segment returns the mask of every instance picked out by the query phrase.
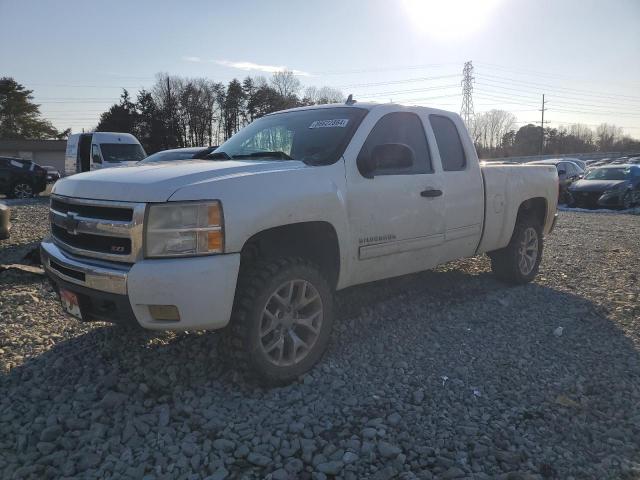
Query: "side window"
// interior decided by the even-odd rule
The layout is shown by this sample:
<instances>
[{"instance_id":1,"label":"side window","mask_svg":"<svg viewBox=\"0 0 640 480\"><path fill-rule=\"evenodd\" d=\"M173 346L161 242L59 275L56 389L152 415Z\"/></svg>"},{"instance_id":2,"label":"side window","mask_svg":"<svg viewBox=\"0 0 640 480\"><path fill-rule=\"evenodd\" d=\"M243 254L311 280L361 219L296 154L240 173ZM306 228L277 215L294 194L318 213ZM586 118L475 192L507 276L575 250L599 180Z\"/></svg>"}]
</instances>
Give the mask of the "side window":
<instances>
[{"instance_id":1,"label":"side window","mask_svg":"<svg viewBox=\"0 0 640 480\"><path fill-rule=\"evenodd\" d=\"M92 159L94 163L102 163L102 158L99 149L97 145L93 144L92 147Z\"/></svg>"},{"instance_id":2,"label":"side window","mask_svg":"<svg viewBox=\"0 0 640 480\"><path fill-rule=\"evenodd\" d=\"M369 134L358 156L358 165L362 158L369 157L376 146L388 144L402 144L410 148L414 155L414 164L408 167L395 169L379 168L375 171L375 175L401 175L425 173L433 172L426 136L422 122L416 114L408 112L394 112L385 115L378 121Z\"/></svg>"},{"instance_id":3,"label":"side window","mask_svg":"<svg viewBox=\"0 0 640 480\"><path fill-rule=\"evenodd\" d=\"M455 125L449 118L439 115L430 115L430 122L434 132L444 171L459 171L466 169L466 157L458 131Z\"/></svg>"}]
</instances>

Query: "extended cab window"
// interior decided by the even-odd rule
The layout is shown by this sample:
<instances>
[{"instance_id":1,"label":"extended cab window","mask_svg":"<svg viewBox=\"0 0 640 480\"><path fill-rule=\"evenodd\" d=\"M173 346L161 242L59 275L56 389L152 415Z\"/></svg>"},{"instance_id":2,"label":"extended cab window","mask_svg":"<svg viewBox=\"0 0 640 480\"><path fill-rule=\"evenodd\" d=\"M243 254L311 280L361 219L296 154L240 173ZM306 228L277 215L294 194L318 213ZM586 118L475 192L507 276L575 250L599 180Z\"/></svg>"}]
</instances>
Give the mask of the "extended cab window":
<instances>
[{"instance_id":1,"label":"extended cab window","mask_svg":"<svg viewBox=\"0 0 640 480\"><path fill-rule=\"evenodd\" d=\"M439 115L430 115L430 122L433 129L443 168L444 171L459 171L466 169L466 158L460 137L457 129L455 125L449 118Z\"/></svg>"},{"instance_id":2,"label":"extended cab window","mask_svg":"<svg viewBox=\"0 0 640 480\"><path fill-rule=\"evenodd\" d=\"M394 112L385 115L378 121L369 134L359 154L359 158L371 155L374 148L379 145L390 144L402 144L407 146L414 152L414 162L412 166L401 169L377 169L375 175L382 175L431 173L433 171L426 136L422 122L416 114L408 112Z\"/></svg>"}]
</instances>

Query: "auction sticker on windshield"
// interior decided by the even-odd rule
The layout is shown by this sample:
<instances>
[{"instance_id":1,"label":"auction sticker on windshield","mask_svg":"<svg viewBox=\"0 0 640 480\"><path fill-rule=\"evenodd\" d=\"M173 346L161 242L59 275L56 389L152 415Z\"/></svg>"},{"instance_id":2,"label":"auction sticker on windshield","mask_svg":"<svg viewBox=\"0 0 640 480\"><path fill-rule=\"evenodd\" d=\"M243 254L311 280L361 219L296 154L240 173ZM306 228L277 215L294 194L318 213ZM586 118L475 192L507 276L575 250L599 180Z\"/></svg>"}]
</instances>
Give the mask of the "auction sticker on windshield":
<instances>
[{"instance_id":1,"label":"auction sticker on windshield","mask_svg":"<svg viewBox=\"0 0 640 480\"><path fill-rule=\"evenodd\" d=\"M347 126L349 119L330 119L328 120L317 120L311 123L309 127L310 129L319 128L343 128Z\"/></svg>"}]
</instances>

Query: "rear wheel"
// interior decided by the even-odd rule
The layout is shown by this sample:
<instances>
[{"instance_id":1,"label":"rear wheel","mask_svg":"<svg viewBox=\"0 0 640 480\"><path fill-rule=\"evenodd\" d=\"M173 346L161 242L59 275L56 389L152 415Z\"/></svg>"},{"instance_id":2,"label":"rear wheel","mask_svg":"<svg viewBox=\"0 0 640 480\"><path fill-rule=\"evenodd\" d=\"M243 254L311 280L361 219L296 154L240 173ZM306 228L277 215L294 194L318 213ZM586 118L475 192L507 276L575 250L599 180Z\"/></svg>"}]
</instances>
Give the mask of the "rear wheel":
<instances>
[{"instance_id":1,"label":"rear wheel","mask_svg":"<svg viewBox=\"0 0 640 480\"><path fill-rule=\"evenodd\" d=\"M236 369L240 368L265 384L282 384L294 380L312 367L321 357L327 347L333 322L331 289L317 267L303 259L292 258L258 262L242 273L239 279L237 296L230 324L224 329L223 351Z\"/></svg>"},{"instance_id":2,"label":"rear wheel","mask_svg":"<svg viewBox=\"0 0 640 480\"><path fill-rule=\"evenodd\" d=\"M633 204L633 201L632 192L629 191L624 194L622 201L622 208L626 210L631 208Z\"/></svg>"},{"instance_id":3,"label":"rear wheel","mask_svg":"<svg viewBox=\"0 0 640 480\"><path fill-rule=\"evenodd\" d=\"M30 198L34 196L33 188L30 183L24 182L18 182L13 186L12 193L13 198L19 198L21 199L26 198Z\"/></svg>"},{"instance_id":4,"label":"rear wheel","mask_svg":"<svg viewBox=\"0 0 640 480\"><path fill-rule=\"evenodd\" d=\"M492 270L499 279L508 283L517 284L523 284L532 281L537 274L542 257L543 247L542 229L538 222L529 217L525 217L516 224L510 243L504 248L490 253Z\"/></svg>"}]
</instances>

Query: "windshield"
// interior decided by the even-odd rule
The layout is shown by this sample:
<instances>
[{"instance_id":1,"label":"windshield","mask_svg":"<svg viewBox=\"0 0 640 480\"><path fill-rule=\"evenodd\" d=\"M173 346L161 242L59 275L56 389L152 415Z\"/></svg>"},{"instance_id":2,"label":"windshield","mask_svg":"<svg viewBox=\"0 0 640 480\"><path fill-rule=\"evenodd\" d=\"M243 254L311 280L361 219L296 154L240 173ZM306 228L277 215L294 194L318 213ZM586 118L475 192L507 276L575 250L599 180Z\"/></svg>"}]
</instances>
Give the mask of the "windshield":
<instances>
[{"instance_id":1,"label":"windshield","mask_svg":"<svg viewBox=\"0 0 640 480\"><path fill-rule=\"evenodd\" d=\"M143 160L142 163L149 163L167 161L178 160L191 159L202 151L162 151L151 155Z\"/></svg>"},{"instance_id":2,"label":"windshield","mask_svg":"<svg viewBox=\"0 0 640 480\"><path fill-rule=\"evenodd\" d=\"M630 178L631 174L630 168L606 168L596 169L589 172L584 178L586 180L624 180Z\"/></svg>"},{"instance_id":3,"label":"windshield","mask_svg":"<svg viewBox=\"0 0 640 480\"><path fill-rule=\"evenodd\" d=\"M216 154L235 158L279 160L293 159L314 165L324 165L334 163L339 158L358 125L368 110L351 107L335 107L287 112L265 116L255 121L240 131L217 149Z\"/></svg>"},{"instance_id":4,"label":"windshield","mask_svg":"<svg viewBox=\"0 0 640 480\"><path fill-rule=\"evenodd\" d=\"M102 143L100 147L103 158L105 162L116 163L120 162L137 161L144 159L146 155L141 145L137 144L122 144Z\"/></svg>"}]
</instances>

